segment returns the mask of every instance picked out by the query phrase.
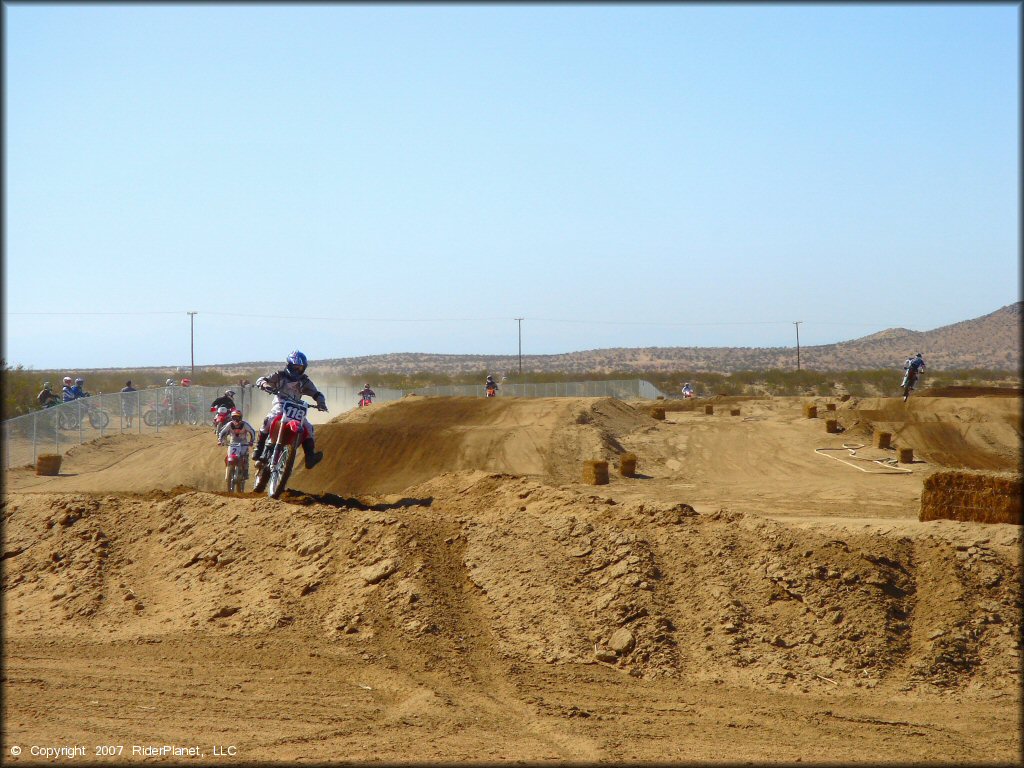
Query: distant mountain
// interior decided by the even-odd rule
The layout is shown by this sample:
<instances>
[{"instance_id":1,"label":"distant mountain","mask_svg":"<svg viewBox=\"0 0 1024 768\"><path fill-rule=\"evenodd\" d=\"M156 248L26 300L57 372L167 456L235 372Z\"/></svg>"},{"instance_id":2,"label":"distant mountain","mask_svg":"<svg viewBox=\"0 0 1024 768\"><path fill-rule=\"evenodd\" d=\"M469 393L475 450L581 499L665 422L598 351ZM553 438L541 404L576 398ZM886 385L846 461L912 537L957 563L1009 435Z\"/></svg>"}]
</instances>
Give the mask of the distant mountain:
<instances>
[{"instance_id":1,"label":"distant mountain","mask_svg":"<svg viewBox=\"0 0 1024 768\"><path fill-rule=\"evenodd\" d=\"M923 332L899 328L888 329L851 341L800 348L801 368L818 370L853 370L901 366L906 357L920 351L932 370L976 368L1017 371L1021 364L1021 338L1022 302L1017 302L984 316ZM523 370L577 374L640 371L663 371L728 372L774 368L796 368L796 350L795 346L762 348L730 347L662 347L602 349L551 355L522 355ZM315 362L318 372L333 368L336 373L357 376L373 371L384 373L411 373L423 371L450 374L484 371L501 372L518 370L519 358L515 355L449 355L418 353L404 353L322 360Z\"/></svg>"}]
</instances>

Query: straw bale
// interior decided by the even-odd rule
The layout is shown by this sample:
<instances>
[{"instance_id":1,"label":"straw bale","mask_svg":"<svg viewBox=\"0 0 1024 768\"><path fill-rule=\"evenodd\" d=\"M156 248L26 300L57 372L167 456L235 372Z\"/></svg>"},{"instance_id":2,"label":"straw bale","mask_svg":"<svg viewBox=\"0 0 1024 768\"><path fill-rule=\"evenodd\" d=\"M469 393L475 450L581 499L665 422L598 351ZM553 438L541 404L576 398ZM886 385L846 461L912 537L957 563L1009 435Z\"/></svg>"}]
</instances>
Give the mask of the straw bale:
<instances>
[{"instance_id":1,"label":"straw bale","mask_svg":"<svg viewBox=\"0 0 1024 768\"><path fill-rule=\"evenodd\" d=\"M902 447L898 449L898 459L900 463L913 463L914 461L913 447Z\"/></svg>"},{"instance_id":2,"label":"straw bale","mask_svg":"<svg viewBox=\"0 0 1024 768\"><path fill-rule=\"evenodd\" d=\"M837 419L826 419L825 426L826 432L834 434L839 432Z\"/></svg>"},{"instance_id":3,"label":"straw bale","mask_svg":"<svg viewBox=\"0 0 1024 768\"><path fill-rule=\"evenodd\" d=\"M813 404L805 404L803 410L806 418L817 418L817 406Z\"/></svg>"},{"instance_id":4,"label":"straw bale","mask_svg":"<svg viewBox=\"0 0 1024 768\"><path fill-rule=\"evenodd\" d=\"M965 522L1024 524L1021 508L1021 493L1022 479L1020 473L993 472L970 470L949 470L934 473L924 481L919 520L923 521L947 519Z\"/></svg>"},{"instance_id":5,"label":"straw bale","mask_svg":"<svg viewBox=\"0 0 1024 768\"><path fill-rule=\"evenodd\" d=\"M601 485L609 483L608 462L601 460L591 460L584 463L583 482L592 485Z\"/></svg>"},{"instance_id":6,"label":"straw bale","mask_svg":"<svg viewBox=\"0 0 1024 768\"><path fill-rule=\"evenodd\" d=\"M708 415L713 415L714 411L714 406L710 404L706 404L705 407L705 414Z\"/></svg>"},{"instance_id":7,"label":"straw bale","mask_svg":"<svg viewBox=\"0 0 1024 768\"><path fill-rule=\"evenodd\" d=\"M619 463L619 471L622 476L628 477L635 476L637 459L636 455L632 453L625 453L620 456Z\"/></svg>"},{"instance_id":8,"label":"straw bale","mask_svg":"<svg viewBox=\"0 0 1024 768\"><path fill-rule=\"evenodd\" d=\"M874 434L874 448L887 449L891 447L892 433L883 431L876 431Z\"/></svg>"},{"instance_id":9,"label":"straw bale","mask_svg":"<svg viewBox=\"0 0 1024 768\"><path fill-rule=\"evenodd\" d=\"M664 420L665 418L666 411L664 407L653 407L650 412L650 415L655 419L660 420Z\"/></svg>"},{"instance_id":10,"label":"straw bale","mask_svg":"<svg viewBox=\"0 0 1024 768\"><path fill-rule=\"evenodd\" d=\"M61 454L41 454L37 457L36 468L36 475L43 475L54 476L59 475L62 460Z\"/></svg>"}]
</instances>

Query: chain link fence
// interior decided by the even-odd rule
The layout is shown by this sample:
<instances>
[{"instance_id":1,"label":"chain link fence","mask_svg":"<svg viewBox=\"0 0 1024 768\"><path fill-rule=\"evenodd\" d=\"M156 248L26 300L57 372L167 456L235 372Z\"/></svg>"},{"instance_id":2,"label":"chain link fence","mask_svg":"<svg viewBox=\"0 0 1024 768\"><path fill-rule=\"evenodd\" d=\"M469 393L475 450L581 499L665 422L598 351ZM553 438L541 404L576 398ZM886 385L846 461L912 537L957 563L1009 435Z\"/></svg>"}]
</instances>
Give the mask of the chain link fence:
<instances>
[{"instance_id":1,"label":"chain link fence","mask_svg":"<svg viewBox=\"0 0 1024 768\"><path fill-rule=\"evenodd\" d=\"M40 454L62 454L74 446L102 437L125 434L158 435L181 425L207 425L213 431L213 415L209 405L228 388L194 385L142 389L134 392L100 394L57 405L4 421L2 425L3 469L35 464ZM613 397L621 399L656 399L661 393L649 382L641 380L531 383L500 383L497 397ZM360 388L353 386L327 386L321 388L330 410L324 413L311 409L307 415L312 424L323 424L338 414L358 407ZM234 385L235 402L248 422L258 429L272 405L273 396L253 387ZM413 393L420 395L485 397L484 387L476 385L452 385L403 390L382 388L375 390L377 403L396 400Z\"/></svg>"}]
</instances>

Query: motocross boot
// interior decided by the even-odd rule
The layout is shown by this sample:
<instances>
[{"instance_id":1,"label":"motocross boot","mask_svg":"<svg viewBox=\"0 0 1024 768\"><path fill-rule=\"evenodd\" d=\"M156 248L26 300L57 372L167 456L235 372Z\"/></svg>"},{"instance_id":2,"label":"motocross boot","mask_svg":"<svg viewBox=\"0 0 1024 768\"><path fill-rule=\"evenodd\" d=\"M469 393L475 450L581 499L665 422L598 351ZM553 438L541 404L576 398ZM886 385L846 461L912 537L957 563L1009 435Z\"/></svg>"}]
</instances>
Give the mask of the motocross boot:
<instances>
[{"instance_id":1,"label":"motocross boot","mask_svg":"<svg viewBox=\"0 0 1024 768\"><path fill-rule=\"evenodd\" d=\"M312 469L315 465L321 461L323 457L323 453L318 451L314 451L314 438L307 438L302 442L302 446L305 456L305 465L306 469Z\"/></svg>"},{"instance_id":2,"label":"motocross boot","mask_svg":"<svg viewBox=\"0 0 1024 768\"><path fill-rule=\"evenodd\" d=\"M253 454L253 462L257 465L257 469L264 463L265 463L263 455L267 438L267 435L261 430L258 434L257 444Z\"/></svg>"}]
</instances>

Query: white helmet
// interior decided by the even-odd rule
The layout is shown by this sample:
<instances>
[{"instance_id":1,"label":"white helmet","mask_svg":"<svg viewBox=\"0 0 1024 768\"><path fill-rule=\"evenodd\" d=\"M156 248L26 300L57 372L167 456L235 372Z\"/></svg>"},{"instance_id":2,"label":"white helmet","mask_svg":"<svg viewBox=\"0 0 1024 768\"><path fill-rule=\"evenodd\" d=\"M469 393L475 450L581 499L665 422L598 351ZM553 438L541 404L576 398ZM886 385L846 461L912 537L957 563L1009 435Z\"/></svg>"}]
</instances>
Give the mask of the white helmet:
<instances>
[{"instance_id":1,"label":"white helmet","mask_svg":"<svg viewBox=\"0 0 1024 768\"><path fill-rule=\"evenodd\" d=\"M174 382L172 379L168 378L165 383L165 386L174 386Z\"/></svg>"},{"instance_id":2,"label":"white helmet","mask_svg":"<svg viewBox=\"0 0 1024 768\"><path fill-rule=\"evenodd\" d=\"M64 376L63 381L64 385L71 386L73 383L72 377L68 376Z\"/></svg>"}]
</instances>

